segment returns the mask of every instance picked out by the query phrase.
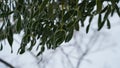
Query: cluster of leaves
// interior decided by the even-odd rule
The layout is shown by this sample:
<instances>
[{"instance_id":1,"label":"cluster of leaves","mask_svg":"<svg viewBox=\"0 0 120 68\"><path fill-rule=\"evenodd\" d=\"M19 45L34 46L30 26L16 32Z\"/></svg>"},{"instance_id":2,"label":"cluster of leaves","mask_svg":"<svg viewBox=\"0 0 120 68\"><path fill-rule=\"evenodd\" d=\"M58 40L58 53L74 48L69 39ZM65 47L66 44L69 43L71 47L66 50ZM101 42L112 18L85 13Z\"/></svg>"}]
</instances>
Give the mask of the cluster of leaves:
<instances>
[{"instance_id":1,"label":"cluster of leaves","mask_svg":"<svg viewBox=\"0 0 120 68\"><path fill-rule=\"evenodd\" d=\"M73 36L74 30L79 31L80 27L83 26L84 26L84 22L88 16L89 18L89 23L87 27L86 28L86 33L88 33L91 23L92 20L94 16L98 15L98 30L102 30L101 29L104 25L106 21L108 28L110 28L110 22L108 18L111 14L112 17L115 12L120 16L120 10L117 4L120 1L118 0L0 0L0 18L4 19L3 20L2 26L0 28L0 40L4 40L6 37L12 49L13 38L13 34L18 33L19 33L22 31L24 31L24 35L21 42L21 45L18 51L20 54L24 53L27 45L29 43L31 44L29 48L27 49L31 50L33 50L32 49L36 43L37 40L40 40L38 47L39 49L40 47L38 55L40 55L45 49L46 48L50 49L50 48L54 49L64 42L69 42ZM10 22L10 16L13 17L14 21L14 23ZM103 4L105 1L107 4L105 7ZM103 17L101 16L104 15Z\"/></svg>"}]
</instances>

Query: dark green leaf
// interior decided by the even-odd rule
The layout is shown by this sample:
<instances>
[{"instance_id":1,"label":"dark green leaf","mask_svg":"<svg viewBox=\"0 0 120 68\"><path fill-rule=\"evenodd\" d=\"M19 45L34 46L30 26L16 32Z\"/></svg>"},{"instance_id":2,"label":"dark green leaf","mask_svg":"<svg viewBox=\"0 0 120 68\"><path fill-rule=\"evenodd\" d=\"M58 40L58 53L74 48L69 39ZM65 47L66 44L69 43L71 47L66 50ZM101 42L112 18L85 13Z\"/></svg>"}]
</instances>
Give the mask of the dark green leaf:
<instances>
[{"instance_id":1,"label":"dark green leaf","mask_svg":"<svg viewBox=\"0 0 120 68\"><path fill-rule=\"evenodd\" d=\"M36 55L38 56L43 53L45 49L44 45L42 45L40 52Z\"/></svg>"},{"instance_id":2,"label":"dark green leaf","mask_svg":"<svg viewBox=\"0 0 120 68\"><path fill-rule=\"evenodd\" d=\"M75 30L78 31L79 31L80 27L79 29L79 21L75 23Z\"/></svg>"},{"instance_id":3,"label":"dark green leaf","mask_svg":"<svg viewBox=\"0 0 120 68\"><path fill-rule=\"evenodd\" d=\"M111 11L111 6L109 5L107 9L107 12L105 13L103 21L105 22L108 18L109 15Z\"/></svg>"},{"instance_id":4,"label":"dark green leaf","mask_svg":"<svg viewBox=\"0 0 120 68\"><path fill-rule=\"evenodd\" d=\"M66 36L66 32L63 30L58 30L55 34L55 42L56 40L54 47L52 48L55 48L62 43L64 42L62 41L64 41Z\"/></svg>"},{"instance_id":5,"label":"dark green leaf","mask_svg":"<svg viewBox=\"0 0 120 68\"><path fill-rule=\"evenodd\" d=\"M21 22L21 17L19 17L17 22L16 29L18 32L21 30L22 23Z\"/></svg>"},{"instance_id":6,"label":"dark green leaf","mask_svg":"<svg viewBox=\"0 0 120 68\"><path fill-rule=\"evenodd\" d=\"M13 33L11 29L10 29L9 33L7 37L8 43L9 43L11 48L11 52L13 52L12 48L13 40Z\"/></svg>"},{"instance_id":7,"label":"dark green leaf","mask_svg":"<svg viewBox=\"0 0 120 68\"><path fill-rule=\"evenodd\" d=\"M34 38L32 41L31 39L31 44L29 48L30 52L36 43L36 40Z\"/></svg>"},{"instance_id":8,"label":"dark green leaf","mask_svg":"<svg viewBox=\"0 0 120 68\"><path fill-rule=\"evenodd\" d=\"M102 1L100 0L96 0L97 9L97 13L101 12L102 8Z\"/></svg>"},{"instance_id":9,"label":"dark green leaf","mask_svg":"<svg viewBox=\"0 0 120 68\"><path fill-rule=\"evenodd\" d=\"M115 3L115 7L118 15L120 18L120 9Z\"/></svg>"},{"instance_id":10,"label":"dark green leaf","mask_svg":"<svg viewBox=\"0 0 120 68\"><path fill-rule=\"evenodd\" d=\"M111 27L111 25L109 19L107 19L107 26L109 30Z\"/></svg>"},{"instance_id":11,"label":"dark green leaf","mask_svg":"<svg viewBox=\"0 0 120 68\"><path fill-rule=\"evenodd\" d=\"M103 21L98 28L98 31L101 30L105 23L104 21Z\"/></svg>"},{"instance_id":12,"label":"dark green leaf","mask_svg":"<svg viewBox=\"0 0 120 68\"><path fill-rule=\"evenodd\" d=\"M74 26L74 22L72 21L68 23L67 26L68 29Z\"/></svg>"},{"instance_id":13,"label":"dark green leaf","mask_svg":"<svg viewBox=\"0 0 120 68\"><path fill-rule=\"evenodd\" d=\"M90 32L89 31L90 25L89 23L86 29L86 33Z\"/></svg>"},{"instance_id":14,"label":"dark green leaf","mask_svg":"<svg viewBox=\"0 0 120 68\"><path fill-rule=\"evenodd\" d=\"M91 23L93 19L93 16L90 16L89 21L89 23Z\"/></svg>"},{"instance_id":15,"label":"dark green leaf","mask_svg":"<svg viewBox=\"0 0 120 68\"><path fill-rule=\"evenodd\" d=\"M0 52L3 48L2 42L0 46Z\"/></svg>"},{"instance_id":16,"label":"dark green leaf","mask_svg":"<svg viewBox=\"0 0 120 68\"><path fill-rule=\"evenodd\" d=\"M40 6L39 9L40 13L46 6L46 4L50 1L48 0L44 0Z\"/></svg>"},{"instance_id":17,"label":"dark green leaf","mask_svg":"<svg viewBox=\"0 0 120 68\"><path fill-rule=\"evenodd\" d=\"M25 52L25 48L22 48L19 53L22 54Z\"/></svg>"},{"instance_id":18,"label":"dark green leaf","mask_svg":"<svg viewBox=\"0 0 120 68\"><path fill-rule=\"evenodd\" d=\"M6 17L12 14L14 11L10 11L12 12L6 12L8 13L2 12L4 13L0 14L0 18Z\"/></svg>"},{"instance_id":19,"label":"dark green leaf","mask_svg":"<svg viewBox=\"0 0 120 68\"><path fill-rule=\"evenodd\" d=\"M107 10L108 6L107 6L100 12L103 13Z\"/></svg>"},{"instance_id":20,"label":"dark green leaf","mask_svg":"<svg viewBox=\"0 0 120 68\"><path fill-rule=\"evenodd\" d=\"M102 19L101 14L99 14L98 19L98 29L100 27L102 22L100 21L102 21L101 17Z\"/></svg>"},{"instance_id":21,"label":"dark green leaf","mask_svg":"<svg viewBox=\"0 0 120 68\"><path fill-rule=\"evenodd\" d=\"M63 17L63 22L64 22L70 18L71 17L73 16L78 12L74 10L71 10L67 12Z\"/></svg>"},{"instance_id":22,"label":"dark green leaf","mask_svg":"<svg viewBox=\"0 0 120 68\"><path fill-rule=\"evenodd\" d=\"M111 11L111 16L113 16L115 11L115 7L113 7Z\"/></svg>"},{"instance_id":23,"label":"dark green leaf","mask_svg":"<svg viewBox=\"0 0 120 68\"><path fill-rule=\"evenodd\" d=\"M73 35L74 30L72 29L74 28L71 28L66 37L65 42L69 42L71 39Z\"/></svg>"}]
</instances>

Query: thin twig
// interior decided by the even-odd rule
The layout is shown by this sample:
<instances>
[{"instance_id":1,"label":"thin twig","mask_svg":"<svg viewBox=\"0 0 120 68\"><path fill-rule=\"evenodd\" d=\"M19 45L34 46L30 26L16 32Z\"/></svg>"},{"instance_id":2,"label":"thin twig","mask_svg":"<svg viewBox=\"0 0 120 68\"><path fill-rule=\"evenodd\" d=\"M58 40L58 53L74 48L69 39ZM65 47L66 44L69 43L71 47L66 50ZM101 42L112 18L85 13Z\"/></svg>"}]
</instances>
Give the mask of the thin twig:
<instances>
[{"instance_id":1,"label":"thin twig","mask_svg":"<svg viewBox=\"0 0 120 68\"><path fill-rule=\"evenodd\" d=\"M16 68L14 66L4 60L0 58L0 62L4 64L10 68Z\"/></svg>"}]
</instances>

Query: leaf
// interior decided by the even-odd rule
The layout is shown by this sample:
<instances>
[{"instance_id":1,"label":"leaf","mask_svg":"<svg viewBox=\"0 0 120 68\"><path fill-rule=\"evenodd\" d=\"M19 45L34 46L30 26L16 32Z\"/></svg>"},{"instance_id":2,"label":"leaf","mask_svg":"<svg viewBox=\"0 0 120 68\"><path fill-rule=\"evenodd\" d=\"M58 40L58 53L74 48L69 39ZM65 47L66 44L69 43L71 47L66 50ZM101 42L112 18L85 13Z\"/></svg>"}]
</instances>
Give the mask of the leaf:
<instances>
[{"instance_id":1,"label":"leaf","mask_svg":"<svg viewBox=\"0 0 120 68\"><path fill-rule=\"evenodd\" d=\"M74 30L72 29L74 28L71 28L66 37L65 42L69 42L71 39L73 35Z\"/></svg>"},{"instance_id":2,"label":"leaf","mask_svg":"<svg viewBox=\"0 0 120 68\"><path fill-rule=\"evenodd\" d=\"M90 23L91 23L93 19L93 14L91 17L90 15L89 22Z\"/></svg>"},{"instance_id":3,"label":"leaf","mask_svg":"<svg viewBox=\"0 0 120 68\"><path fill-rule=\"evenodd\" d=\"M47 3L48 3L49 0L44 0L40 6L39 8L39 12L40 12L45 8Z\"/></svg>"},{"instance_id":4,"label":"leaf","mask_svg":"<svg viewBox=\"0 0 120 68\"><path fill-rule=\"evenodd\" d=\"M45 49L44 45L42 45L40 52L36 55L38 56L43 53Z\"/></svg>"},{"instance_id":5,"label":"leaf","mask_svg":"<svg viewBox=\"0 0 120 68\"><path fill-rule=\"evenodd\" d=\"M86 29L86 33L90 32L89 31L90 25L89 23Z\"/></svg>"},{"instance_id":6,"label":"leaf","mask_svg":"<svg viewBox=\"0 0 120 68\"><path fill-rule=\"evenodd\" d=\"M55 34L55 44L53 48L59 47L57 46L60 45L62 42L63 44L64 39L65 41L66 34L65 30L58 30Z\"/></svg>"},{"instance_id":7,"label":"leaf","mask_svg":"<svg viewBox=\"0 0 120 68\"><path fill-rule=\"evenodd\" d=\"M25 52L25 48L22 48L19 53L19 54L23 54Z\"/></svg>"},{"instance_id":8,"label":"leaf","mask_svg":"<svg viewBox=\"0 0 120 68\"><path fill-rule=\"evenodd\" d=\"M13 52L12 48L13 40L13 33L11 28L7 37L8 43L10 44L11 50L11 54Z\"/></svg>"},{"instance_id":9,"label":"leaf","mask_svg":"<svg viewBox=\"0 0 120 68\"><path fill-rule=\"evenodd\" d=\"M63 17L63 22L64 22L70 18L70 17L76 15L74 14L78 12L74 10L71 10L67 12Z\"/></svg>"},{"instance_id":10,"label":"leaf","mask_svg":"<svg viewBox=\"0 0 120 68\"><path fill-rule=\"evenodd\" d=\"M96 0L97 9L97 13L101 12L102 8L102 1L100 0Z\"/></svg>"},{"instance_id":11,"label":"leaf","mask_svg":"<svg viewBox=\"0 0 120 68\"><path fill-rule=\"evenodd\" d=\"M107 6L100 12L103 13L107 10L108 6Z\"/></svg>"},{"instance_id":12,"label":"leaf","mask_svg":"<svg viewBox=\"0 0 120 68\"><path fill-rule=\"evenodd\" d=\"M51 17L53 14L53 4L49 4L48 13L49 16Z\"/></svg>"},{"instance_id":13,"label":"leaf","mask_svg":"<svg viewBox=\"0 0 120 68\"><path fill-rule=\"evenodd\" d=\"M111 16L113 16L115 11L115 7L113 7L111 11Z\"/></svg>"},{"instance_id":14,"label":"leaf","mask_svg":"<svg viewBox=\"0 0 120 68\"><path fill-rule=\"evenodd\" d=\"M16 29L18 32L21 30L22 23L21 22L21 17L19 17L17 22Z\"/></svg>"},{"instance_id":15,"label":"leaf","mask_svg":"<svg viewBox=\"0 0 120 68\"><path fill-rule=\"evenodd\" d=\"M32 41L31 39L31 44L29 48L30 52L36 43L36 40L34 38Z\"/></svg>"},{"instance_id":16,"label":"leaf","mask_svg":"<svg viewBox=\"0 0 120 68\"><path fill-rule=\"evenodd\" d=\"M99 14L98 19L98 29L100 27L102 22L100 21L102 20L101 17L102 19L101 14Z\"/></svg>"},{"instance_id":17,"label":"leaf","mask_svg":"<svg viewBox=\"0 0 120 68\"><path fill-rule=\"evenodd\" d=\"M6 17L12 14L13 13L15 12L13 11L9 11L11 12L2 12L4 13L0 14L0 18Z\"/></svg>"},{"instance_id":18,"label":"leaf","mask_svg":"<svg viewBox=\"0 0 120 68\"><path fill-rule=\"evenodd\" d=\"M98 29L98 31L100 31L104 25L105 23L105 21L103 21L100 25Z\"/></svg>"},{"instance_id":19,"label":"leaf","mask_svg":"<svg viewBox=\"0 0 120 68\"><path fill-rule=\"evenodd\" d=\"M72 27L73 27L74 23L73 21L72 21L68 23L67 26L68 29Z\"/></svg>"},{"instance_id":20,"label":"leaf","mask_svg":"<svg viewBox=\"0 0 120 68\"><path fill-rule=\"evenodd\" d=\"M81 26L84 27L84 23L85 19L82 18L81 21Z\"/></svg>"},{"instance_id":21,"label":"leaf","mask_svg":"<svg viewBox=\"0 0 120 68\"><path fill-rule=\"evenodd\" d=\"M107 19L107 26L109 30L111 27L111 25L109 19Z\"/></svg>"},{"instance_id":22,"label":"leaf","mask_svg":"<svg viewBox=\"0 0 120 68\"><path fill-rule=\"evenodd\" d=\"M89 27L90 29L91 22L93 18L93 17L92 15L89 19L89 24L87 25L86 32L87 34L89 31ZM102 15L98 15L100 16ZM100 18L101 18L102 17L100 17ZM99 22L98 21L98 23L99 23Z\"/></svg>"},{"instance_id":23,"label":"leaf","mask_svg":"<svg viewBox=\"0 0 120 68\"><path fill-rule=\"evenodd\" d=\"M79 31L80 27L79 26L79 21L75 23L75 30L78 31Z\"/></svg>"},{"instance_id":24,"label":"leaf","mask_svg":"<svg viewBox=\"0 0 120 68\"><path fill-rule=\"evenodd\" d=\"M116 11L119 17L120 17L120 8L115 4Z\"/></svg>"},{"instance_id":25,"label":"leaf","mask_svg":"<svg viewBox=\"0 0 120 68\"><path fill-rule=\"evenodd\" d=\"M104 25L106 20L107 20L109 15L111 11L111 7L112 6L108 5L107 11L104 16L103 21L104 22L100 23L102 21L98 20L98 31L101 30L101 29Z\"/></svg>"},{"instance_id":26,"label":"leaf","mask_svg":"<svg viewBox=\"0 0 120 68\"><path fill-rule=\"evenodd\" d=\"M0 51L3 49L3 46L1 42Z\"/></svg>"},{"instance_id":27,"label":"leaf","mask_svg":"<svg viewBox=\"0 0 120 68\"><path fill-rule=\"evenodd\" d=\"M111 11L111 6L109 5L107 9L107 12L105 13L103 21L105 22L107 19Z\"/></svg>"}]
</instances>

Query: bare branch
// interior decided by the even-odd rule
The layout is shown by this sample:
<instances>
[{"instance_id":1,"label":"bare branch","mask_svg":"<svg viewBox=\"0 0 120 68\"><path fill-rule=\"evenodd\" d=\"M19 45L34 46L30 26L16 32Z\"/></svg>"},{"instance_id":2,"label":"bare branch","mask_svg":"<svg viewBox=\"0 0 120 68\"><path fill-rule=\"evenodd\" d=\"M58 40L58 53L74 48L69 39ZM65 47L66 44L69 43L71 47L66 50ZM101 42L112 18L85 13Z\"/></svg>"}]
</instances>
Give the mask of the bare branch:
<instances>
[{"instance_id":1,"label":"bare branch","mask_svg":"<svg viewBox=\"0 0 120 68\"><path fill-rule=\"evenodd\" d=\"M10 68L16 68L14 66L4 60L0 58L0 62L4 64Z\"/></svg>"}]
</instances>

